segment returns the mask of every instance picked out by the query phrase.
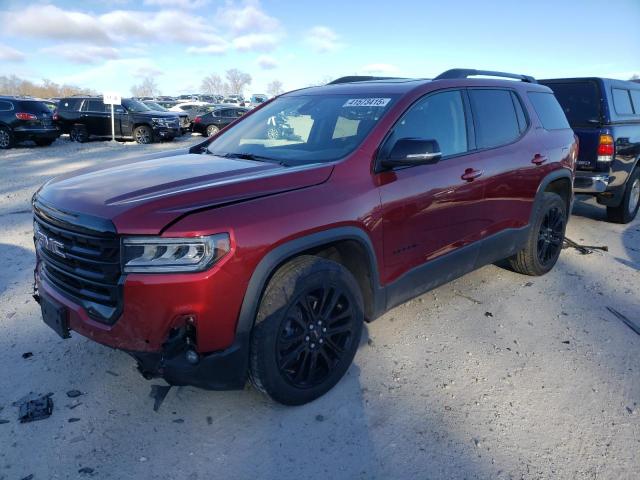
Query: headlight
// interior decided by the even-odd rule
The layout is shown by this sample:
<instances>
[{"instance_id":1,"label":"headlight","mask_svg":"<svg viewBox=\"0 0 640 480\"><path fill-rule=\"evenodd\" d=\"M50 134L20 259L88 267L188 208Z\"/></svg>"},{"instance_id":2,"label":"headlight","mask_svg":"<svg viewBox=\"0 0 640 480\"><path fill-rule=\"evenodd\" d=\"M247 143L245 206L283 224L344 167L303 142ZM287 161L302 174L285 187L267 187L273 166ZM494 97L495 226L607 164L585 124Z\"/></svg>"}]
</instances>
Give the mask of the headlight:
<instances>
[{"instance_id":1,"label":"headlight","mask_svg":"<svg viewBox=\"0 0 640 480\"><path fill-rule=\"evenodd\" d=\"M125 273L159 273L182 272L196 272L206 270L230 251L230 239L227 233L208 236L189 238L137 237L125 237L122 242L123 248L123 269Z\"/></svg>"},{"instance_id":2,"label":"headlight","mask_svg":"<svg viewBox=\"0 0 640 480\"><path fill-rule=\"evenodd\" d=\"M160 126L166 126L169 122L170 119L165 118L161 117L153 117L152 120L153 123Z\"/></svg>"}]
</instances>

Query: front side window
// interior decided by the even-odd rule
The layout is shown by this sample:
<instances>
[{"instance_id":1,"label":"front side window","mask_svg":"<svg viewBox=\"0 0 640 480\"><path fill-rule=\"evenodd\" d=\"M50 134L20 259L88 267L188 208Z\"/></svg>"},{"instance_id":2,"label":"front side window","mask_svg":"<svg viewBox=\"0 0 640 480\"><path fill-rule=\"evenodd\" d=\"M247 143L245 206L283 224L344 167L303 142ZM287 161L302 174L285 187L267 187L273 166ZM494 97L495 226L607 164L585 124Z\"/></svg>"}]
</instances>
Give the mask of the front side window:
<instances>
[{"instance_id":1,"label":"front side window","mask_svg":"<svg viewBox=\"0 0 640 480\"><path fill-rule=\"evenodd\" d=\"M143 103L139 101L130 99L122 99L122 105L126 110L130 112L137 113L151 111L151 109Z\"/></svg>"},{"instance_id":2,"label":"front side window","mask_svg":"<svg viewBox=\"0 0 640 480\"><path fill-rule=\"evenodd\" d=\"M616 112L621 115L630 115L634 114L628 89L621 89L613 88L612 90L614 107Z\"/></svg>"},{"instance_id":3,"label":"front side window","mask_svg":"<svg viewBox=\"0 0 640 480\"><path fill-rule=\"evenodd\" d=\"M272 102L234 125L215 139L207 148L210 153L230 156L239 155L275 161L288 165L298 165L338 160L352 152L364 139L371 130L393 104L397 96L385 94L368 96L343 94L324 95L301 95L281 97ZM345 121L357 122L356 126L352 123L346 127Z\"/></svg>"},{"instance_id":4,"label":"front side window","mask_svg":"<svg viewBox=\"0 0 640 480\"><path fill-rule=\"evenodd\" d=\"M536 92L528 92L528 96L544 129L549 130L557 130L570 128L569 124L562 108L552 93Z\"/></svg>"},{"instance_id":5,"label":"front side window","mask_svg":"<svg viewBox=\"0 0 640 480\"><path fill-rule=\"evenodd\" d=\"M443 157L464 153L468 150L468 145L465 114L461 91L447 91L427 96L410 108L395 127L386 144L382 155L388 154L397 140L404 138L413 138L427 140L437 140Z\"/></svg>"},{"instance_id":6,"label":"front side window","mask_svg":"<svg viewBox=\"0 0 640 480\"><path fill-rule=\"evenodd\" d=\"M510 91L498 89L469 89L469 95L474 118L474 123L476 134L477 145L479 149L501 146L515 141L520 135L520 129L516 112Z\"/></svg>"}]
</instances>

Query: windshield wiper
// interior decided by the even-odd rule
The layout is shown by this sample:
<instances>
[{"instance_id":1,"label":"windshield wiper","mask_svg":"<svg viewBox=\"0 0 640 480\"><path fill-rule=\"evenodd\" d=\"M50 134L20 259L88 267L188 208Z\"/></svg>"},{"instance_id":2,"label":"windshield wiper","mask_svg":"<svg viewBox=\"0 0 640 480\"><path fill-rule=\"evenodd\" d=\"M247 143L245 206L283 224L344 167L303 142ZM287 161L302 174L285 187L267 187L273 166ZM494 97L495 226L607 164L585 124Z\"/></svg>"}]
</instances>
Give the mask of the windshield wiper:
<instances>
[{"instance_id":1,"label":"windshield wiper","mask_svg":"<svg viewBox=\"0 0 640 480\"><path fill-rule=\"evenodd\" d=\"M209 153L226 158L238 158L246 160L261 161L272 163L275 163L282 166L287 166L287 164L283 161L266 156L251 153L243 152L233 152L221 154L211 152Z\"/></svg>"}]
</instances>

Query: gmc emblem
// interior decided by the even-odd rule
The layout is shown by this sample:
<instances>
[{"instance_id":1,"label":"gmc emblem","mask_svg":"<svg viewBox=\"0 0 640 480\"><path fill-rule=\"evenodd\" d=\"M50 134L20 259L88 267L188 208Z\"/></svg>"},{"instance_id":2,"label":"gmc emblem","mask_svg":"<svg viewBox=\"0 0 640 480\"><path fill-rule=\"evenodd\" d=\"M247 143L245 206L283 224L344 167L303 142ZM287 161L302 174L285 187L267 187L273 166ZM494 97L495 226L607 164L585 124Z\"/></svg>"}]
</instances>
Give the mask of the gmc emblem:
<instances>
[{"instance_id":1,"label":"gmc emblem","mask_svg":"<svg viewBox=\"0 0 640 480\"><path fill-rule=\"evenodd\" d=\"M37 244L42 248L54 254L63 258L67 258L66 257L64 249L64 244L58 241L48 237L40 231L36 231L37 240Z\"/></svg>"}]
</instances>

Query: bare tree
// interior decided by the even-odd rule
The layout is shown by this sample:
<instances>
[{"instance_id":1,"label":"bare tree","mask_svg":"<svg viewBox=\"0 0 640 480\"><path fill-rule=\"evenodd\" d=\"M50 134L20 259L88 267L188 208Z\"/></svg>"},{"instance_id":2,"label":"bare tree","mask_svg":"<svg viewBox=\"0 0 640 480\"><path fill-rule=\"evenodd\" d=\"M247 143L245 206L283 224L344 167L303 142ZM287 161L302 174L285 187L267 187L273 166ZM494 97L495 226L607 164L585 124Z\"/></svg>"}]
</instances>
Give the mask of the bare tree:
<instances>
[{"instance_id":1,"label":"bare tree","mask_svg":"<svg viewBox=\"0 0 640 480\"><path fill-rule=\"evenodd\" d=\"M629 80L640 80L640 75L638 74L633 74Z\"/></svg>"},{"instance_id":2,"label":"bare tree","mask_svg":"<svg viewBox=\"0 0 640 480\"><path fill-rule=\"evenodd\" d=\"M251 83L252 79L250 75L237 69L231 69L226 71L226 76L228 89L228 93L233 94L242 94L245 86L247 86Z\"/></svg>"},{"instance_id":3,"label":"bare tree","mask_svg":"<svg viewBox=\"0 0 640 480\"><path fill-rule=\"evenodd\" d=\"M132 96L137 97L154 97L159 94L159 90L156 81L151 77L145 77L139 85L135 85L131 87Z\"/></svg>"},{"instance_id":4,"label":"bare tree","mask_svg":"<svg viewBox=\"0 0 640 480\"><path fill-rule=\"evenodd\" d=\"M201 87L202 93L213 94L221 94L225 91L225 87L224 83L219 75L215 74L211 74L204 78L202 81Z\"/></svg>"},{"instance_id":5,"label":"bare tree","mask_svg":"<svg viewBox=\"0 0 640 480\"><path fill-rule=\"evenodd\" d=\"M267 93L272 96L276 96L281 94L284 90L283 89L283 85L281 81L276 79L276 80L271 81L267 86Z\"/></svg>"},{"instance_id":6,"label":"bare tree","mask_svg":"<svg viewBox=\"0 0 640 480\"><path fill-rule=\"evenodd\" d=\"M71 85L59 85L48 79L44 79L42 84L36 84L31 81L20 78L14 75L8 76L0 76L0 94L11 95L20 95L44 98L61 97L76 94L88 94L95 93L91 90Z\"/></svg>"}]
</instances>

